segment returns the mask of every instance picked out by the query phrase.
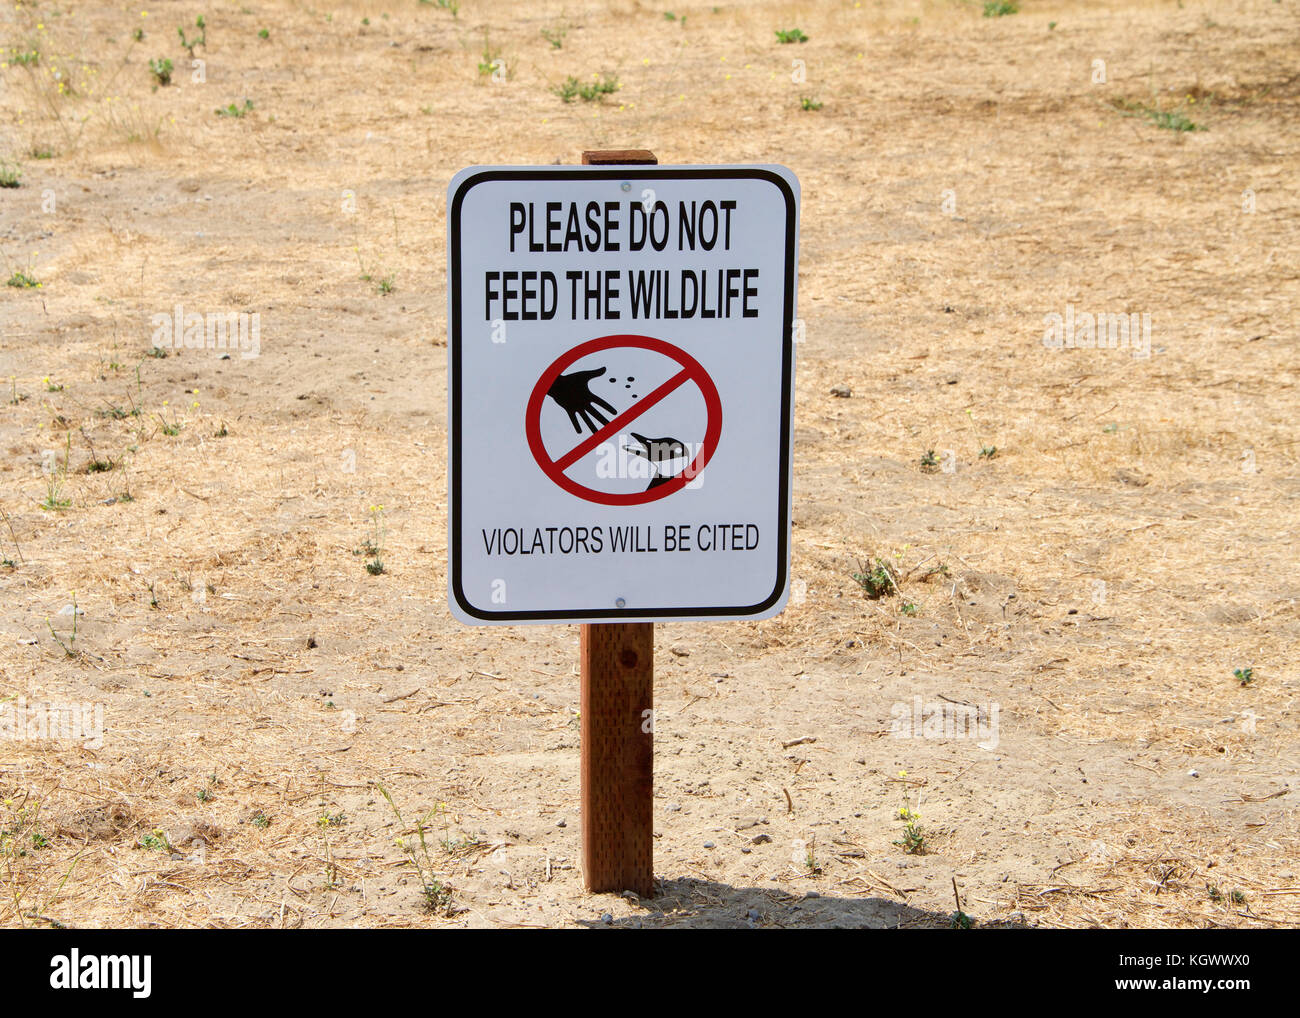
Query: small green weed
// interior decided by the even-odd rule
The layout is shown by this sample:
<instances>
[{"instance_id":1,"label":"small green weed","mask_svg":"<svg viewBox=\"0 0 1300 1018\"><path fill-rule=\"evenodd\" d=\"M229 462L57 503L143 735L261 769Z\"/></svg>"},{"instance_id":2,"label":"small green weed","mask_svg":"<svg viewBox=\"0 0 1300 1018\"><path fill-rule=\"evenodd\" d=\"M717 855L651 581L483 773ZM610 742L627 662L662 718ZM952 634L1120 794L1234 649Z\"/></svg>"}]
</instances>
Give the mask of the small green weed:
<instances>
[{"instance_id":1,"label":"small green weed","mask_svg":"<svg viewBox=\"0 0 1300 1018\"><path fill-rule=\"evenodd\" d=\"M187 38L184 28L178 25L177 30L181 46L187 50L193 60L195 47L200 46L206 47L206 25L204 15L199 15L196 19L195 26L200 32L199 36L191 40Z\"/></svg>"},{"instance_id":2,"label":"small green weed","mask_svg":"<svg viewBox=\"0 0 1300 1018\"><path fill-rule=\"evenodd\" d=\"M861 588L868 599L876 600L898 592L897 584L889 563L885 560L877 558L873 569L869 558L865 563L859 560L859 571L851 575Z\"/></svg>"},{"instance_id":3,"label":"small green weed","mask_svg":"<svg viewBox=\"0 0 1300 1018\"><path fill-rule=\"evenodd\" d=\"M904 803L897 813L897 817L905 823L900 840L893 843L902 848L906 854L920 855L926 853L926 836L920 824L921 815L911 807L910 785L907 780L907 771L899 771L899 778L903 785Z\"/></svg>"},{"instance_id":4,"label":"small green weed","mask_svg":"<svg viewBox=\"0 0 1300 1018\"><path fill-rule=\"evenodd\" d=\"M224 107L214 110L218 116L233 118L243 118L254 109L254 103L249 99L245 99L242 107L233 102Z\"/></svg>"},{"instance_id":5,"label":"small green weed","mask_svg":"<svg viewBox=\"0 0 1300 1018\"><path fill-rule=\"evenodd\" d=\"M149 65L150 70L157 82L158 86L166 86L170 84L174 67L172 61L166 57L150 60Z\"/></svg>"},{"instance_id":6,"label":"small green weed","mask_svg":"<svg viewBox=\"0 0 1300 1018\"><path fill-rule=\"evenodd\" d=\"M577 97L586 102L603 101L604 97L618 91L621 86L617 80L602 75L593 75L593 82L585 84L572 75L563 83L552 90L566 103L570 103Z\"/></svg>"},{"instance_id":7,"label":"small green weed","mask_svg":"<svg viewBox=\"0 0 1300 1018\"><path fill-rule=\"evenodd\" d=\"M383 545L386 534L386 526L384 520L384 507L380 505L371 505L370 511L372 529L370 538L365 547L365 552L373 557L366 564L366 571L373 576L382 575L385 571L385 566L382 559Z\"/></svg>"},{"instance_id":8,"label":"small green weed","mask_svg":"<svg viewBox=\"0 0 1300 1018\"><path fill-rule=\"evenodd\" d=\"M1111 105L1125 116L1137 116L1147 119L1160 128L1180 133L1203 131L1207 128L1192 121L1185 113L1175 110L1163 110L1145 103L1121 98L1113 101Z\"/></svg>"},{"instance_id":9,"label":"small green weed","mask_svg":"<svg viewBox=\"0 0 1300 1018\"><path fill-rule=\"evenodd\" d=\"M414 821L415 841L411 840L403 834L397 838L396 843L406 856L407 861L415 870L421 884L424 910L431 913L447 913L450 909L452 898L452 888L438 879L429 851L427 834L440 811L445 810L445 804L439 803L425 814ZM407 829L408 825L390 794L384 786L376 784L377 789L389 804L403 832Z\"/></svg>"}]
</instances>

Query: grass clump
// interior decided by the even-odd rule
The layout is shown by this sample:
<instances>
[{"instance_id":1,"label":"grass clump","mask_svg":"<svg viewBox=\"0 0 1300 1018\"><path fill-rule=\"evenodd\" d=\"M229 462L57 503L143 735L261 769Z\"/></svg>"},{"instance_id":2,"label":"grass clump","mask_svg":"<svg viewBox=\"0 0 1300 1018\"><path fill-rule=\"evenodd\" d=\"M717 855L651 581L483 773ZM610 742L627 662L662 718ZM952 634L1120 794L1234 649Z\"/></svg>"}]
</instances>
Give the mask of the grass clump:
<instances>
[{"instance_id":1,"label":"grass clump","mask_svg":"<svg viewBox=\"0 0 1300 1018\"><path fill-rule=\"evenodd\" d=\"M42 466L46 487L46 498L38 504L43 509L49 511L61 511L71 506L71 499L65 496L63 492L67 477L71 437L69 432L66 441L64 458L61 467L57 461L57 456L51 451Z\"/></svg>"},{"instance_id":2,"label":"grass clump","mask_svg":"<svg viewBox=\"0 0 1300 1018\"><path fill-rule=\"evenodd\" d=\"M397 847L403 851L407 861L415 870L421 885L423 908L430 913L449 913L452 900L452 888L438 879L436 870L430 857L427 834L444 804L440 803L414 821L415 840L402 835L396 839ZM398 822L404 833L409 826L403 817L390 794L384 786L376 784L377 789L391 807Z\"/></svg>"},{"instance_id":3,"label":"grass clump","mask_svg":"<svg viewBox=\"0 0 1300 1018\"><path fill-rule=\"evenodd\" d=\"M382 557L384 540L386 533L386 526L384 522L384 507L380 505L372 505L369 510L371 518L371 535L362 548L363 553L371 557L365 564L366 570L370 575L375 576L383 574L386 570Z\"/></svg>"},{"instance_id":4,"label":"grass clump","mask_svg":"<svg viewBox=\"0 0 1300 1018\"><path fill-rule=\"evenodd\" d=\"M868 599L875 600L898 593L898 586L889 564L885 559L876 558L874 567L872 567L869 558L866 563L859 561L859 571L851 574L852 578L861 588Z\"/></svg>"},{"instance_id":5,"label":"grass clump","mask_svg":"<svg viewBox=\"0 0 1300 1018\"><path fill-rule=\"evenodd\" d=\"M166 86L170 84L174 67L172 61L166 57L150 60L149 65L150 70L159 86Z\"/></svg>"},{"instance_id":6,"label":"grass clump","mask_svg":"<svg viewBox=\"0 0 1300 1018\"><path fill-rule=\"evenodd\" d=\"M192 60L194 56L194 49L198 46L206 46L206 23L203 15L199 15L196 19L195 25L200 34L194 39L187 38L184 28L178 26L177 31L181 46L187 50Z\"/></svg>"},{"instance_id":7,"label":"grass clump","mask_svg":"<svg viewBox=\"0 0 1300 1018\"><path fill-rule=\"evenodd\" d=\"M215 111L217 116L232 118L242 118L255 108L253 103L250 99L245 99L243 105L239 106L233 102L224 107L217 108Z\"/></svg>"},{"instance_id":8,"label":"grass clump","mask_svg":"<svg viewBox=\"0 0 1300 1018\"><path fill-rule=\"evenodd\" d=\"M910 787L907 781L907 771L899 771L899 780L903 782L904 794L904 804L898 811L897 816L904 824L900 840L894 842L895 845L901 847L906 854L921 855L926 853L926 836L920 824L921 816L910 804Z\"/></svg>"},{"instance_id":9,"label":"grass clump","mask_svg":"<svg viewBox=\"0 0 1300 1018\"><path fill-rule=\"evenodd\" d=\"M593 75L593 80L589 83L583 83L573 76L569 76L564 82L553 89L554 93L567 103L573 102L575 98L588 102L602 101L604 97L618 91L621 86L616 79L600 75Z\"/></svg>"},{"instance_id":10,"label":"grass clump","mask_svg":"<svg viewBox=\"0 0 1300 1018\"><path fill-rule=\"evenodd\" d=\"M1184 112L1177 110L1162 110L1146 103L1121 98L1113 101L1111 105L1125 116L1143 117L1159 128L1180 133L1206 131L1205 127L1192 121Z\"/></svg>"}]
</instances>

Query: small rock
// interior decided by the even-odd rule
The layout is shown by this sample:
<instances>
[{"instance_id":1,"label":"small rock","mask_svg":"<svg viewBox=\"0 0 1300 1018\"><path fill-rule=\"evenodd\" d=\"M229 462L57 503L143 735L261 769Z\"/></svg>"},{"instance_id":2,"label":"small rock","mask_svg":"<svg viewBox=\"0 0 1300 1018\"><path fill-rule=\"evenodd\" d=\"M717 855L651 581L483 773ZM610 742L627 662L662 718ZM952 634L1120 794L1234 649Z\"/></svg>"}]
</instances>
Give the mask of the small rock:
<instances>
[{"instance_id":1,"label":"small rock","mask_svg":"<svg viewBox=\"0 0 1300 1018\"><path fill-rule=\"evenodd\" d=\"M751 920L756 921L760 918L760 913L755 909L750 909L747 913L747 917Z\"/></svg>"},{"instance_id":2,"label":"small rock","mask_svg":"<svg viewBox=\"0 0 1300 1018\"><path fill-rule=\"evenodd\" d=\"M758 834L750 839L751 844L756 845L771 843L772 839L770 835L764 834Z\"/></svg>"},{"instance_id":3,"label":"small rock","mask_svg":"<svg viewBox=\"0 0 1300 1018\"><path fill-rule=\"evenodd\" d=\"M685 657L690 655L690 650L683 645L679 644L671 647L670 649L672 654L679 657Z\"/></svg>"},{"instance_id":4,"label":"small rock","mask_svg":"<svg viewBox=\"0 0 1300 1018\"><path fill-rule=\"evenodd\" d=\"M830 389L830 394L839 398L849 398L852 394L849 386L845 385L836 385Z\"/></svg>"},{"instance_id":5,"label":"small rock","mask_svg":"<svg viewBox=\"0 0 1300 1018\"><path fill-rule=\"evenodd\" d=\"M702 846L706 849L711 849L715 848L715 843L711 841L705 841Z\"/></svg>"},{"instance_id":6,"label":"small rock","mask_svg":"<svg viewBox=\"0 0 1300 1018\"><path fill-rule=\"evenodd\" d=\"M680 811L682 807L681 807L680 803L674 802L670 802L666 807L668 811L672 812L676 812Z\"/></svg>"},{"instance_id":7,"label":"small rock","mask_svg":"<svg viewBox=\"0 0 1300 1018\"><path fill-rule=\"evenodd\" d=\"M612 914L608 913L601 914L600 921L604 924L609 925L613 923L613 919Z\"/></svg>"},{"instance_id":8,"label":"small rock","mask_svg":"<svg viewBox=\"0 0 1300 1018\"><path fill-rule=\"evenodd\" d=\"M556 821L556 828L564 828L568 825L565 819L562 818Z\"/></svg>"}]
</instances>

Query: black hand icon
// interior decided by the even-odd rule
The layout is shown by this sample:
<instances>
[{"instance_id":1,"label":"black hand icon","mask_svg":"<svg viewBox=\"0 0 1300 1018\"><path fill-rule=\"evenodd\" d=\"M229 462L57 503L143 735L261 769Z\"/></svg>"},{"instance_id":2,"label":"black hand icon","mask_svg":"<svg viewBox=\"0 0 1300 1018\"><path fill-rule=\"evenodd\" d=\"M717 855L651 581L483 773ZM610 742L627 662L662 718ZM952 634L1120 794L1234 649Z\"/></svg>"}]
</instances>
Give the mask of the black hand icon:
<instances>
[{"instance_id":1,"label":"black hand icon","mask_svg":"<svg viewBox=\"0 0 1300 1018\"><path fill-rule=\"evenodd\" d=\"M597 422L602 426L608 423L608 419L597 408L602 408L611 416L616 413L615 408L603 399L591 392L589 385L590 380L605 374L606 369L603 367L559 376L547 392L568 415L577 433L581 434L582 428L579 422L580 417L593 434L598 430Z\"/></svg>"}]
</instances>

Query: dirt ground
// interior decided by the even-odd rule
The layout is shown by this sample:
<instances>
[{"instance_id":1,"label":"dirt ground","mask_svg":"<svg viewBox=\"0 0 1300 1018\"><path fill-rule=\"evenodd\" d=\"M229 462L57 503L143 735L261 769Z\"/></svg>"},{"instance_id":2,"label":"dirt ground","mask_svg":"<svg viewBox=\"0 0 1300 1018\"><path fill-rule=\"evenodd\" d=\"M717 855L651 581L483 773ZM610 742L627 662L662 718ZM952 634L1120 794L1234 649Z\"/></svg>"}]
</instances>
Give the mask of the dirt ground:
<instances>
[{"instance_id":1,"label":"dirt ground","mask_svg":"<svg viewBox=\"0 0 1300 1018\"><path fill-rule=\"evenodd\" d=\"M19 2L0 13L0 159L22 175L0 194L0 351L0 923L9 926L949 926L957 906L979 926L1290 926L1300 923L1296 384L1300 175L1296 2L1021 3L1018 14L984 17L982 2L732 2L717 4L434 2L141 2L138 6ZM802 181L792 605L772 621L658 627L655 899L585 894L579 869L577 629L568 626L466 629L446 611L445 188L454 171L472 164L578 162L582 148L649 147L664 164L776 162ZM260 357L188 349L151 357L155 317L175 308L261 314ZM1136 349L1049 348L1045 315L1149 314L1149 357ZM978 738L913 731L914 712L968 707L996 727ZM70 703L102 709L103 736L34 730L29 718ZM554 87L602 73L621 87L601 100L562 102ZM855 578L881 563L898 587L873 600ZM158 85L148 61L173 60L171 84ZM368 572L377 519L384 572ZM780 44L774 32L799 27L808 41Z\"/></svg>"}]
</instances>

